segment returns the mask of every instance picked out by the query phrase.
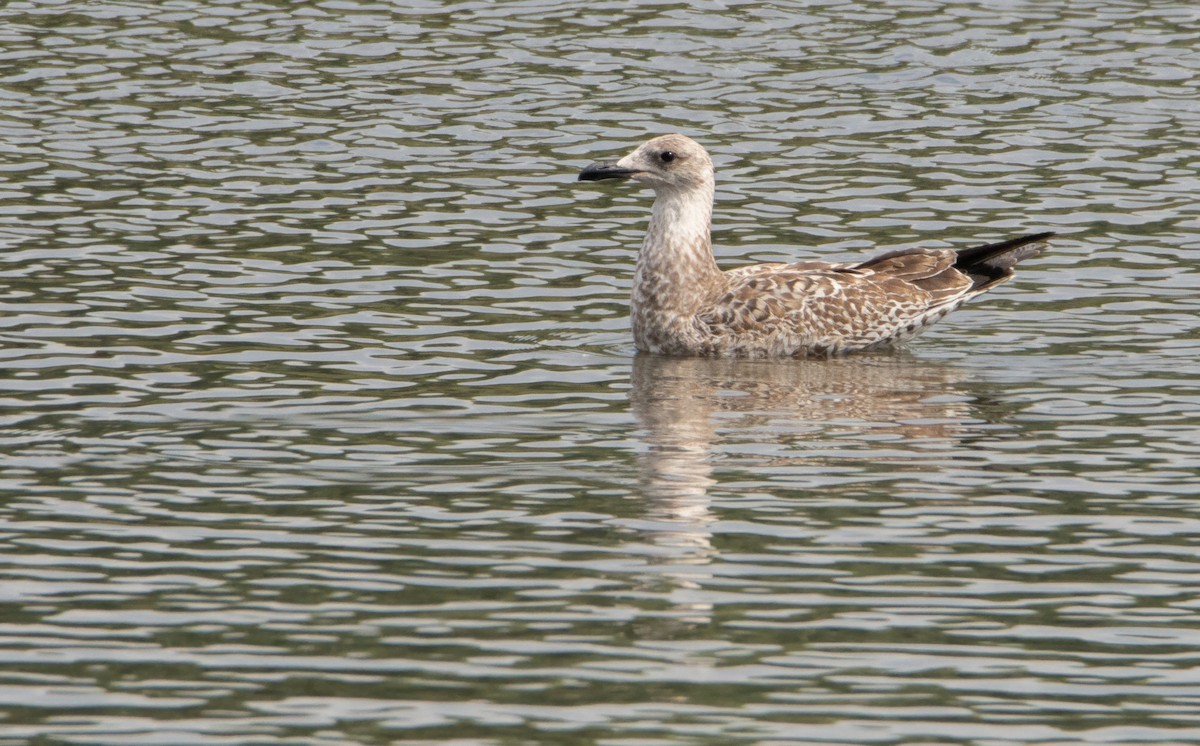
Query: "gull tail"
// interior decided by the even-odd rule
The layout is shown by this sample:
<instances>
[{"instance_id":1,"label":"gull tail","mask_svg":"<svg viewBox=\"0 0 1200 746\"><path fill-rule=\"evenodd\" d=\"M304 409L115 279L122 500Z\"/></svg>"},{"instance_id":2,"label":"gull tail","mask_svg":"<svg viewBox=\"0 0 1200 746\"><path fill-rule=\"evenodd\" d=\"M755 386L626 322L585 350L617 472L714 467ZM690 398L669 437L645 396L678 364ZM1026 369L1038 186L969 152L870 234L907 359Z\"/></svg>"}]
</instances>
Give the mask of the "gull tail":
<instances>
[{"instance_id":1,"label":"gull tail","mask_svg":"<svg viewBox=\"0 0 1200 746\"><path fill-rule=\"evenodd\" d=\"M974 284L972 289L982 291L1011 278L1018 262L1037 255L1045 248L1046 241L1056 234L1052 232L1042 232L987 245L960 250L954 267L971 278Z\"/></svg>"}]
</instances>

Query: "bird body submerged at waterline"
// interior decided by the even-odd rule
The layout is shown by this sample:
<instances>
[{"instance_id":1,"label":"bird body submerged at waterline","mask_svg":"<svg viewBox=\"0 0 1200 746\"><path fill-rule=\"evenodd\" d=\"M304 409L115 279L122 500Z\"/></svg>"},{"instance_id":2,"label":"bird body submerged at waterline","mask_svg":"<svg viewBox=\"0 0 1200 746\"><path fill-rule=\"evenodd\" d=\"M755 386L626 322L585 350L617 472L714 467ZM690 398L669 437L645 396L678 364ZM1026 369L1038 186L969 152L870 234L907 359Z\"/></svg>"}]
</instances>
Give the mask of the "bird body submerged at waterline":
<instances>
[{"instance_id":1,"label":"bird body submerged at waterline","mask_svg":"<svg viewBox=\"0 0 1200 746\"><path fill-rule=\"evenodd\" d=\"M914 248L886 253L858 263L805 262L751 265L728 271L719 270L713 255L710 232L715 179L712 162L703 146L677 133L652 139L615 163L594 163L579 173L579 180L630 179L654 188L656 194L647 233L637 261L631 301L631 321L637 349L661 354L743 357L793 357L835 354L872 349L907 340L972 298L1011 278L1016 263L1040 252L1051 233L1040 233L964 250Z\"/></svg>"}]
</instances>

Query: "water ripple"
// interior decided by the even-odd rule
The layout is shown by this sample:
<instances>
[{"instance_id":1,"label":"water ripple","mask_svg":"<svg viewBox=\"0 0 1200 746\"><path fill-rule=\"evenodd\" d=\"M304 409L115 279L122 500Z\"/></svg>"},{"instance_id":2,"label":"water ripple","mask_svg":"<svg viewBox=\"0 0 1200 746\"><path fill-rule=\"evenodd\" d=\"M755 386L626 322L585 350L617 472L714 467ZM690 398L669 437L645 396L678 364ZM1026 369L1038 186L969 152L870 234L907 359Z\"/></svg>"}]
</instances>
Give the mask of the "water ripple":
<instances>
[{"instance_id":1,"label":"water ripple","mask_svg":"<svg viewBox=\"0 0 1200 746\"><path fill-rule=\"evenodd\" d=\"M642 6L552 2L363 4L185 1L163 4L9 3L0 13L0 137L7 148L0 191L0 574L8 613L0 624L0 743L474 743L583 741L866 744L1200 743L1196 653L1197 336L1196 11L1184 3L1089 2L1020 8L848 1L792 8L750 1ZM848 256L914 244L958 247L1043 228L1062 236L1013 283L956 314L905 351L806 364L635 358L627 329L627 296L649 195L573 182L579 167L671 129L699 137L720 171L714 236L722 263Z\"/></svg>"}]
</instances>

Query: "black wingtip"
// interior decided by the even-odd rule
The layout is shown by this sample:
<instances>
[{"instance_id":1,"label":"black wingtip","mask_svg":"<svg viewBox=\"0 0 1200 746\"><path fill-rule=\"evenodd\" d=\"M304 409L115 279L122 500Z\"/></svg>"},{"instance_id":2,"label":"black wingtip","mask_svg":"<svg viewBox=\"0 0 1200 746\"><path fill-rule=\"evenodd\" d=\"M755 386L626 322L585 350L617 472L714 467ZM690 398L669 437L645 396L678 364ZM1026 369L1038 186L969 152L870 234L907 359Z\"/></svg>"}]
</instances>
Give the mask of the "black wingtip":
<instances>
[{"instance_id":1,"label":"black wingtip","mask_svg":"<svg viewBox=\"0 0 1200 746\"><path fill-rule=\"evenodd\" d=\"M1017 262L1040 252L1043 247L1039 245L1056 235L1052 230L1028 235L991 244L959 250L957 266L968 266L993 264L998 261L1009 262L1009 268Z\"/></svg>"},{"instance_id":2,"label":"black wingtip","mask_svg":"<svg viewBox=\"0 0 1200 746\"><path fill-rule=\"evenodd\" d=\"M1046 231L986 245L960 250L955 264L956 268L972 277L977 287L992 284L1012 276L1014 267L1021 261L1039 254L1043 249L1046 241L1056 235L1053 231Z\"/></svg>"}]
</instances>

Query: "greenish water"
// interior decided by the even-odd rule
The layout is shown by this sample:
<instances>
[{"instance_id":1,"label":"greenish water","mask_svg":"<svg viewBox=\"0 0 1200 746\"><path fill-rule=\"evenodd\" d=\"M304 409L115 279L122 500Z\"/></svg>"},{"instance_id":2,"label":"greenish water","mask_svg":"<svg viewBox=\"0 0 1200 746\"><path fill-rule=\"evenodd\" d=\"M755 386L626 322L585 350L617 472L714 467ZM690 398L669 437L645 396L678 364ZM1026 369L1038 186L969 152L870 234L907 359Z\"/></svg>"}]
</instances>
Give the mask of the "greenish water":
<instances>
[{"instance_id":1,"label":"greenish water","mask_svg":"<svg viewBox=\"0 0 1200 746\"><path fill-rule=\"evenodd\" d=\"M1200 744L1200 305L1199 12L1188 2L936 3L192 2L161 3L14 2L0 19L0 744L973 744ZM715 238L722 263L857 255L915 244L962 247L1041 229L1062 237L1014 281L935 327L905 351L822 362L726 362L635 357L627 325L627 294L650 195L574 182L578 169L668 130L696 136L718 162Z\"/></svg>"}]
</instances>

